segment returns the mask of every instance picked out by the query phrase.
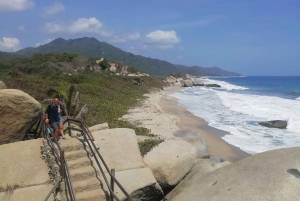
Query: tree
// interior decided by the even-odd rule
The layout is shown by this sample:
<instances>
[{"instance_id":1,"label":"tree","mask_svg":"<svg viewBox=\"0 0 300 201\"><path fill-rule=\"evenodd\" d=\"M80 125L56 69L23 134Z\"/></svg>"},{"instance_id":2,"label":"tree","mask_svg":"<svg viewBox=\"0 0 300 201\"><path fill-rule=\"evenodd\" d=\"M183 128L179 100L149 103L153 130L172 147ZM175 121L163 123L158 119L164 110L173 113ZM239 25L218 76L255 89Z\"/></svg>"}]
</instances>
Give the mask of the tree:
<instances>
[{"instance_id":1,"label":"tree","mask_svg":"<svg viewBox=\"0 0 300 201\"><path fill-rule=\"evenodd\" d=\"M110 67L110 66L109 62L105 59L99 63L100 67L104 70Z\"/></svg>"}]
</instances>

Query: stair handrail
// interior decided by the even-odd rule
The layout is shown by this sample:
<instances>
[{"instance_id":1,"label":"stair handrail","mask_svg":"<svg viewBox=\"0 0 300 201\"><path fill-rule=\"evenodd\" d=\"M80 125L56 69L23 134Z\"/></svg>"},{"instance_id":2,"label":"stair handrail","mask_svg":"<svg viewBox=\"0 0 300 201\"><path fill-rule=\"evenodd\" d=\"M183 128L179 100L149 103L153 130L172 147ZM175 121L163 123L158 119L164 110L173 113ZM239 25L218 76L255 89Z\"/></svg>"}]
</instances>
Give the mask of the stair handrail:
<instances>
[{"instance_id":1,"label":"stair handrail","mask_svg":"<svg viewBox=\"0 0 300 201\"><path fill-rule=\"evenodd\" d=\"M68 122L69 135L71 135L71 130L76 130L82 132L83 136L84 136L84 140L88 145L93 155L96 156L94 150L96 151L97 155L100 159L108 173L111 179L111 183L109 184L107 177L106 177L103 169L97 157L94 157L102 175L105 181L106 185L110 192L110 196L111 200L112 201L114 197L117 201L121 201L120 200L114 192L114 182L124 194L127 198L128 201L133 201L133 200L124 188L116 178L114 174L116 170L112 169L110 170L105 162L93 140L91 133L90 133L85 125L82 120L80 120L72 119L68 117L64 122L64 123ZM71 121L76 122L80 124L81 130L76 128L72 128L70 122Z\"/></svg>"},{"instance_id":2,"label":"stair handrail","mask_svg":"<svg viewBox=\"0 0 300 201\"><path fill-rule=\"evenodd\" d=\"M67 162L65 159L64 151L61 147L53 133L54 131L50 129L50 128L49 124L43 123L42 130L43 136L44 138L47 142L51 149L56 161L60 168L60 173L62 178L61 178L59 184L63 179L65 182L66 187L67 185L67 191L66 195L70 197L71 201L77 201L72 183L72 180L70 174L69 168ZM56 188L53 187L50 191L49 194L53 193L57 188L55 184ZM44 116L42 116L40 121L44 122ZM54 143L58 148L58 150L55 148ZM45 201L50 197L47 194L48 198L46 199L45 197ZM56 183L58 182L57 180Z\"/></svg>"}]
</instances>

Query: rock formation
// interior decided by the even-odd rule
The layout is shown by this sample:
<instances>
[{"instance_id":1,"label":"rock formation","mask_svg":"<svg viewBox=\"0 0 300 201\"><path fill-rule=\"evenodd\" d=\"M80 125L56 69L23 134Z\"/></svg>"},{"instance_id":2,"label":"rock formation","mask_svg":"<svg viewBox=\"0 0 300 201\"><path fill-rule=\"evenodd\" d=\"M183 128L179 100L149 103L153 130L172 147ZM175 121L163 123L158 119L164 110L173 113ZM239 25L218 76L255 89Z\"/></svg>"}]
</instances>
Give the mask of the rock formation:
<instances>
[{"instance_id":1,"label":"rock formation","mask_svg":"<svg viewBox=\"0 0 300 201\"><path fill-rule=\"evenodd\" d=\"M300 177L300 173L299 169L300 165L300 147L293 147L265 152L248 157L228 166L221 168L203 176L196 177L198 173L190 176L189 180L192 180L188 184L181 188L180 192L173 196L167 201L197 200L198 201L217 201L240 200L254 201L261 200L283 201L284 200L294 201L299 200Z\"/></svg>"},{"instance_id":2,"label":"rock formation","mask_svg":"<svg viewBox=\"0 0 300 201\"><path fill-rule=\"evenodd\" d=\"M205 157L209 157L210 154L207 146L205 142L202 138L200 134L191 130L187 129L183 129L185 130L180 130L173 133L174 136L186 142L187 142L196 148L196 157L200 158Z\"/></svg>"},{"instance_id":3,"label":"rock formation","mask_svg":"<svg viewBox=\"0 0 300 201\"><path fill-rule=\"evenodd\" d=\"M259 125L271 128L275 128L284 129L287 127L287 121L277 120L273 120L275 121L268 121L262 122L258 122Z\"/></svg>"},{"instance_id":4,"label":"rock formation","mask_svg":"<svg viewBox=\"0 0 300 201\"><path fill-rule=\"evenodd\" d=\"M4 82L0 80L0 89L6 89L7 88Z\"/></svg>"},{"instance_id":5,"label":"rock formation","mask_svg":"<svg viewBox=\"0 0 300 201\"><path fill-rule=\"evenodd\" d=\"M196 149L191 145L186 142L179 140L167 140L160 144L149 152L144 156L144 161L147 165L152 171L156 179L162 188L173 186L179 183L192 167L196 156Z\"/></svg>"},{"instance_id":6,"label":"rock formation","mask_svg":"<svg viewBox=\"0 0 300 201\"><path fill-rule=\"evenodd\" d=\"M19 90L13 89L2 89L0 92L0 125L0 145L13 142L22 140L24 136L35 123L40 116L42 111L41 110L41 106L39 102L29 95Z\"/></svg>"}]
</instances>

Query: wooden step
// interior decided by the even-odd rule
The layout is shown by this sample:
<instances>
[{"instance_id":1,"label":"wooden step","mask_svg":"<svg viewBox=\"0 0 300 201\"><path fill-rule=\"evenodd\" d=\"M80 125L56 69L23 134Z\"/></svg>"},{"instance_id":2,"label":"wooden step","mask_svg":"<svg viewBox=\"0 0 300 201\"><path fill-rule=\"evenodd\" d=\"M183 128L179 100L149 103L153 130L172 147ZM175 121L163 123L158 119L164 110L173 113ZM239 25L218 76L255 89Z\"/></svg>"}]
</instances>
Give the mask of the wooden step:
<instances>
[{"instance_id":1,"label":"wooden step","mask_svg":"<svg viewBox=\"0 0 300 201\"><path fill-rule=\"evenodd\" d=\"M75 169L71 169L70 171L72 182L78 181L80 180L84 180L90 178L95 177L97 174L96 170L93 167L89 166L85 166L87 167L83 167Z\"/></svg>"},{"instance_id":2,"label":"wooden step","mask_svg":"<svg viewBox=\"0 0 300 201\"><path fill-rule=\"evenodd\" d=\"M88 156L88 152L85 150L81 149L79 150L67 152L65 152L65 157L68 162L72 160L75 160L83 157L87 157Z\"/></svg>"},{"instance_id":3,"label":"wooden step","mask_svg":"<svg viewBox=\"0 0 300 201\"><path fill-rule=\"evenodd\" d=\"M83 180L74 181L73 184L74 190L76 193L76 194L80 192L87 191L95 190L96 189L100 189L100 181L95 177L91 177L93 178L90 178Z\"/></svg>"},{"instance_id":4,"label":"wooden step","mask_svg":"<svg viewBox=\"0 0 300 201\"><path fill-rule=\"evenodd\" d=\"M80 158L68 161L67 161L69 169L74 169L84 167L89 166L93 163L92 162L88 157L80 157Z\"/></svg>"},{"instance_id":5,"label":"wooden step","mask_svg":"<svg viewBox=\"0 0 300 201\"><path fill-rule=\"evenodd\" d=\"M96 189L96 190L87 191L78 193L76 195L77 200L80 201L106 201L106 197L104 192L100 189Z\"/></svg>"}]
</instances>

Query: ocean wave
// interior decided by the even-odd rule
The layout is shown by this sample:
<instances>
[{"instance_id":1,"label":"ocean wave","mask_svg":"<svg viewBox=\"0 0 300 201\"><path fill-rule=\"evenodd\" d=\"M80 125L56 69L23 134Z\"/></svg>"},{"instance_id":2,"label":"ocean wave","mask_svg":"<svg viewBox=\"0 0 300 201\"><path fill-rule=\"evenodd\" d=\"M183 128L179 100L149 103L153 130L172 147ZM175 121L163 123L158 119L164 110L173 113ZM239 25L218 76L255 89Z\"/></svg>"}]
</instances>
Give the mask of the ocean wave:
<instances>
[{"instance_id":1,"label":"ocean wave","mask_svg":"<svg viewBox=\"0 0 300 201\"><path fill-rule=\"evenodd\" d=\"M290 99L285 99L280 97L233 93L233 91L222 91L209 88L194 88L183 89L183 93L174 94L173 96L179 99L179 103L194 114L206 120L210 126L230 132L230 135L226 135L222 138L229 143L234 145L251 154L253 154L269 150L300 145L300 117L296 114L300 114L300 102ZM280 129L268 128L258 125L258 121L268 121L271 120L287 120L288 124L287 129Z\"/></svg>"},{"instance_id":2,"label":"ocean wave","mask_svg":"<svg viewBox=\"0 0 300 201\"><path fill-rule=\"evenodd\" d=\"M228 83L224 81L216 80L204 79L206 80L201 80L206 84L217 84L221 86L221 88L229 91L234 90L245 90L249 88L244 87L231 84Z\"/></svg>"}]
</instances>

